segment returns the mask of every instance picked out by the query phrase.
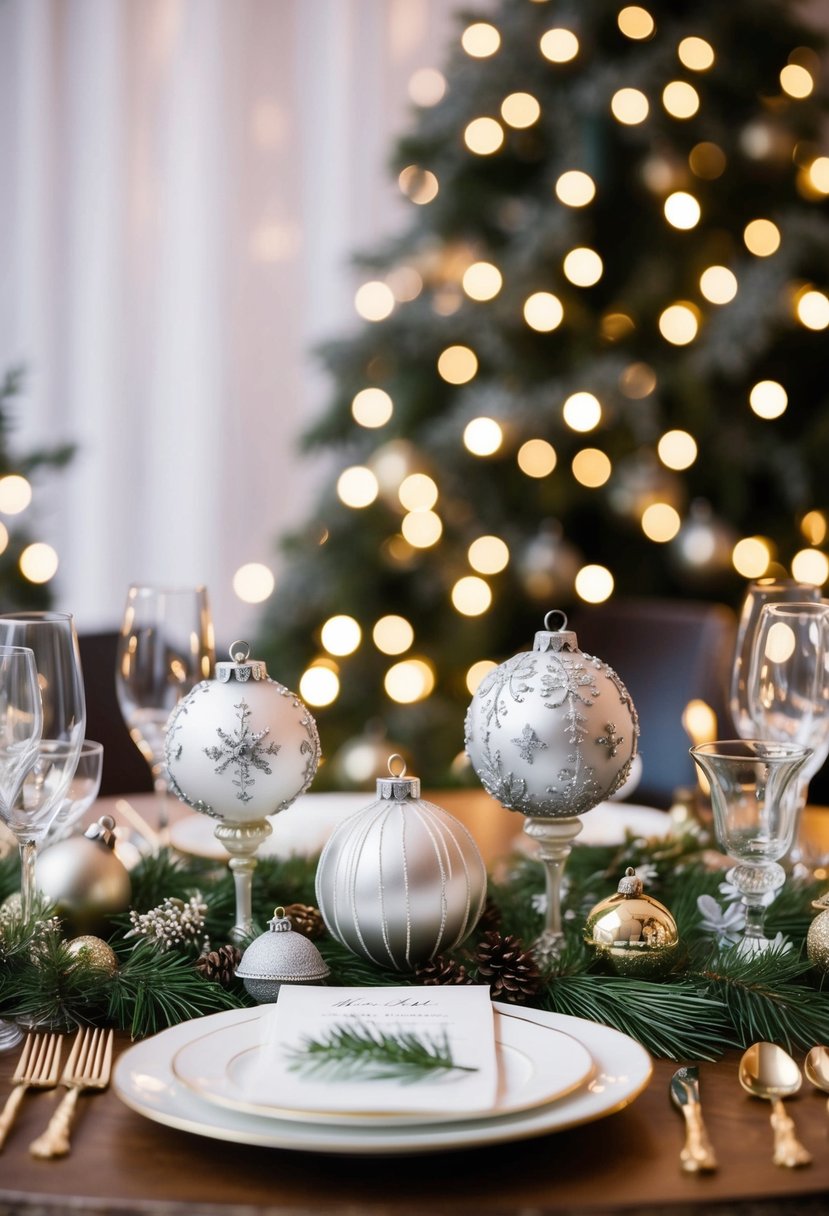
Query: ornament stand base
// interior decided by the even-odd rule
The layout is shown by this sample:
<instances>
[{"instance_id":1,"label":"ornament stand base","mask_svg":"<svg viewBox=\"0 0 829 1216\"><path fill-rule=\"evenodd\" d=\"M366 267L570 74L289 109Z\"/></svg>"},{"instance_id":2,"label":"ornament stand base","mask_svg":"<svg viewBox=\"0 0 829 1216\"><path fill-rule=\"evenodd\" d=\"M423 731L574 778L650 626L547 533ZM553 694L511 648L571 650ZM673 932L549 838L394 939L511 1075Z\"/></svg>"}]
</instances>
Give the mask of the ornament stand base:
<instances>
[{"instance_id":1,"label":"ornament stand base","mask_svg":"<svg viewBox=\"0 0 829 1216\"><path fill-rule=\"evenodd\" d=\"M245 943L254 932L252 913L252 884L253 872L257 864L255 854L263 842L272 834L273 828L267 818L243 823L219 822L214 831L215 837L231 856L229 867L233 873L236 899L236 920L229 939L235 944Z\"/></svg>"},{"instance_id":2,"label":"ornament stand base","mask_svg":"<svg viewBox=\"0 0 829 1216\"><path fill-rule=\"evenodd\" d=\"M548 818L528 817L522 830L538 843L538 856L545 866L546 906L545 928L533 946L533 952L540 964L545 965L555 960L561 953L564 941L561 913L561 882L565 863L571 852L573 843L582 830L583 824L579 818Z\"/></svg>"}]
</instances>

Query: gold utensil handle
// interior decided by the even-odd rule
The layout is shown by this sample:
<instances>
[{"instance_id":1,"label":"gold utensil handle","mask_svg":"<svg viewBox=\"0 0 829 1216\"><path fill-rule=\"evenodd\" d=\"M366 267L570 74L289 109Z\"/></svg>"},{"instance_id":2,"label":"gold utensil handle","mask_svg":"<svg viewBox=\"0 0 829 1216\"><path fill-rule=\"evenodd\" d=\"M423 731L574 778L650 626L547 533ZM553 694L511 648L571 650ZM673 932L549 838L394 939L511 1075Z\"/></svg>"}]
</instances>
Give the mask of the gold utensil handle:
<instances>
[{"instance_id":1,"label":"gold utensil handle","mask_svg":"<svg viewBox=\"0 0 829 1216\"><path fill-rule=\"evenodd\" d=\"M12 1126L19 1106L27 1087L25 1084L19 1084L10 1092L0 1116L0 1149L1 1149Z\"/></svg>"},{"instance_id":2,"label":"gold utensil handle","mask_svg":"<svg viewBox=\"0 0 829 1216\"><path fill-rule=\"evenodd\" d=\"M811 1155L797 1139L794 1122L786 1113L782 1099L773 1097L771 1123L774 1133L774 1149L773 1160L776 1165L792 1168L811 1163Z\"/></svg>"},{"instance_id":3,"label":"gold utensil handle","mask_svg":"<svg viewBox=\"0 0 829 1216\"><path fill-rule=\"evenodd\" d=\"M686 1143L680 1154L681 1168L687 1172L714 1171L717 1167L717 1160L705 1128L700 1107L696 1104L690 1103L682 1106L686 1127Z\"/></svg>"},{"instance_id":4,"label":"gold utensil handle","mask_svg":"<svg viewBox=\"0 0 829 1216\"><path fill-rule=\"evenodd\" d=\"M76 1087L71 1087L52 1116L46 1129L30 1146L30 1153L37 1158L50 1158L67 1155L70 1150L69 1133L80 1089Z\"/></svg>"}]
</instances>

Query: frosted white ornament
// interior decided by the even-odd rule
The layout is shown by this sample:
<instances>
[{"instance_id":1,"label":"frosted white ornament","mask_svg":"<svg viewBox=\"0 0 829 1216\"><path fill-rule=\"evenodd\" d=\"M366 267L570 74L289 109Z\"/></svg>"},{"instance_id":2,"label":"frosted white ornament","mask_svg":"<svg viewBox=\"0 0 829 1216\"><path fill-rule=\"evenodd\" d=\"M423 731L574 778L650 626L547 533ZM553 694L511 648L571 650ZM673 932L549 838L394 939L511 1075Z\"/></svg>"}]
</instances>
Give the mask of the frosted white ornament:
<instances>
[{"instance_id":1,"label":"frosted white ornament","mask_svg":"<svg viewBox=\"0 0 829 1216\"><path fill-rule=\"evenodd\" d=\"M353 952L379 966L408 972L421 963L457 946L472 932L482 912L486 894L486 870L476 844L466 827L442 808L420 798L420 779L405 777L406 766L396 754L389 759L390 777L377 779L377 800L342 822L333 832L321 853L316 880L316 900L330 934Z\"/></svg>"}]
</instances>

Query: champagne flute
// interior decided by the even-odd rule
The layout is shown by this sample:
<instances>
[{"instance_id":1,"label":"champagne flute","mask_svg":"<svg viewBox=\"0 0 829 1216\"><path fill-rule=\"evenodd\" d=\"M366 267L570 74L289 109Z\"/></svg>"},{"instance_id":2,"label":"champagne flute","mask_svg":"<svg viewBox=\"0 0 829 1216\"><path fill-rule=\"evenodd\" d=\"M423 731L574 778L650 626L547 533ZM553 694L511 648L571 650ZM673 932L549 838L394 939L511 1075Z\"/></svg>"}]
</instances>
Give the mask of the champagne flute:
<instances>
[{"instance_id":1,"label":"champagne flute","mask_svg":"<svg viewBox=\"0 0 829 1216\"><path fill-rule=\"evenodd\" d=\"M134 584L129 587L119 639L116 672L116 688L119 705L130 734L151 770L158 803L160 829L165 833L167 826L167 776L164 758L164 741L167 721L175 705L199 682L210 677L214 659L214 641L206 587L171 588Z\"/></svg>"}]
</instances>

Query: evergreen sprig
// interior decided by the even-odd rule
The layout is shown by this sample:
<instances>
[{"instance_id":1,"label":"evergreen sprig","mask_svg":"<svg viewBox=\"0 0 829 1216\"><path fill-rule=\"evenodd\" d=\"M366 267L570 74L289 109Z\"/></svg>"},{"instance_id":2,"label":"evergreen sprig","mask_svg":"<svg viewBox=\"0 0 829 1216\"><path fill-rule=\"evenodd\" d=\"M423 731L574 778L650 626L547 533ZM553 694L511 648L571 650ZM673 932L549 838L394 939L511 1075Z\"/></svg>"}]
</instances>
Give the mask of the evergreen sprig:
<instances>
[{"instance_id":1,"label":"evergreen sprig","mask_svg":"<svg viewBox=\"0 0 829 1216\"><path fill-rule=\"evenodd\" d=\"M124 957L117 973L110 979L106 1015L107 1022L128 1029L134 1038L152 1034L168 1026L207 1014L245 1006L246 1002L241 995L203 979L195 969L191 960L171 951L162 951L149 942L141 941Z\"/></svg>"},{"instance_id":2,"label":"evergreen sprig","mask_svg":"<svg viewBox=\"0 0 829 1216\"><path fill-rule=\"evenodd\" d=\"M348 1080L358 1075L361 1081L395 1079L407 1084L415 1083L439 1073L444 1074L478 1071L477 1067L455 1064L446 1030L438 1034L424 1034L400 1029L389 1031L359 1022L332 1026L318 1038L306 1035L296 1047L288 1049L289 1069L303 1075L330 1080Z\"/></svg>"}]
</instances>

